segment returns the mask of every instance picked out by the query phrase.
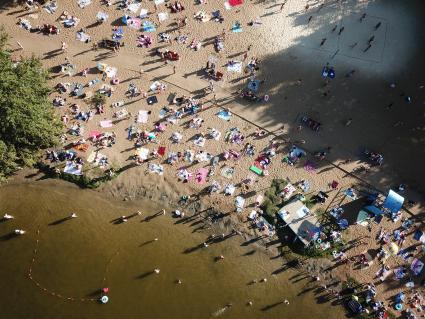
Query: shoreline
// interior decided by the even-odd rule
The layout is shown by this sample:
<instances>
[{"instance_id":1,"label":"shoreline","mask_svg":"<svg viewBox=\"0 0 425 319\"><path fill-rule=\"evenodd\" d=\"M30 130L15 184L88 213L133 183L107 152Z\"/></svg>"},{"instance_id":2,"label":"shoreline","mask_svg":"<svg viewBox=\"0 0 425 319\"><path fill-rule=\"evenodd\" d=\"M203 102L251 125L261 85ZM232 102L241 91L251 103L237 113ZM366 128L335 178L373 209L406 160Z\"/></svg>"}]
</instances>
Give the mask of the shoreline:
<instances>
[{"instance_id":1,"label":"shoreline","mask_svg":"<svg viewBox=\"0 0 425 319\"><path fill-rule=\"evenodd\" d=\"M296 193L309 201L319 192L327 193L325 201L310 210L325 221L330 230L334 225L343 243L341 250L335 245L335 252L347 254L347 264L337 260L309 258L305 267L314 276L324 273L321 284L326 284L325 277L345 279L352 277L364 284L376 283L379 295L389 307L395 294L405 287L391 282L380 283L378 273L386 266L393 270L409 266L408 260L396 255L382 261L380 253L391 243L400 242L393 233L400 227L389 218L375 223L369 217L367 228L356 223L364 195L396 188L407 180L410 184L403 196L415 202L412 209L406 207L397 222L411 219L415 230L421 228L422 195L418 193L414 183L423 168L395 170L393 164L405 160L406 138L419 150L421 125L418 106L423 95L418 83L403 83L388 87L389 77L397 75L391 68L396 55L402 71L401 61L412 59L412 52L402 52L401 45L416 34L413 26L397 29L390 18L405 24L412 19L420 24L413 12L397 12L397 7L387 9L382 2L363 3L357 7L352 3L326 3L303 7L300 2L291 1L278 12L275 8L250 3L224 12L226 24L191 20L185 28L172 28L175 22L155 25L157 29L169 33L173 41L164 44L152 36L153 47L139 47L138 31L124 25L126 45L117 52L90 49L91 44L75 41L75 32L83 26L94 42L108 36L120 21L120 11L94 3L83 11L73 2L50 15L43 10L27 17L33 22L59 23L55 19L64 8L80 19L78 27L63 28L60 35L48 36L42 49L33 41L47 38L17 27L15 15L3 14L6 26L22 48L13 53L14 57L31 53L40 56L46 68L56 71L65 58L74 64L75 74L52 73L51 86L81 83L87 92L94 90L88 83L97 79L101 86L112 84L106 105L92 105L86 100L70 96L69 90L52 93L51 97L65 102L56 108L69 130L60 152L71 150L78 159L77 171L81 164L83 175L65 175L79 185L96 188L96 192L130 202L142 198L177 209L181 196L191 196L193 202L184 211L188 221L192 220L215 234L236 229L247 242L264 246L273 256L287 253L291 243L276 235L267 239L269 227L256 229L248 214L256 210L262 219L263 208L256 204L256 196L266 195L274 179L281 179L295 185ZM232 93L246 86L249 77L248 68L261 85L260 95L269 98L258 103L244 100ZM348 230L340 230L328 212L341 206L346 207L354 218ZM364 149L369 147L388 156L390 165L374 166L365 158ZM217 4L203 3L169 15L177 19L201 10L216 10ZM350 46L348 40L369 38L374 29L374 48L367 52ZM207 82L204 65L212 59L222 74L223 80ZM155 54L158 45L180 53L180 61L169 63ZM101 74L98 62L118 67L118 78L98 80ZM338 74L338 80L321 79L322 62L334 64ZM399 247L415 251L414 257L423 258L411 232ZM90 26L98 9L109 13L113 22ZM214 41L224 25L225 52L214 52ZM321 125L320 133L299 120L304 114ZM209 207L224 215L213 226L208 219ZM389 103L388 99L396 101L392 113L369 106ZM243 197L245 205L242 213L235 213L235 196ZM347 27L342 35L329 30L330 23L343 24ZM236 18L245 32L225 31ZM300 146L301 156L291 163L292 144ZM399 120L406 112L408 125L391 126L391 121ZM348 198L343 193L354 187L360 198ZM261 27L250 25L250 21L263 13ZM52 158L52 166L61 170L66 163ZM404 97L411 93L414 100L407 111ZM241 58L239 74L228 67ZM216 115L220 108L231 111L224 118ZM190 40L203 42L198 50L191 47ZM298 188L305 180L311 187L307 192ZM376 240L382 231L390 237L388 241ZM116 177L107 175L111 167L121 172ZM59 40L68 42L67 49L59 51ZM155 81L160 81L161 91L148 86ZM358 21L361 10L367 11L367 19ZM215 193L206 195L215 182L218 186ZM183 33L188 35L187 44L178 40ZM140 94L128 95L132 84ZM251 172L251 167L261 167L260 174ZM79 116L90 113L90 120L84 120ZM249 65L258 65L261 69L254 72ZM228 186L234 187L232 193L223 192ZM365 256L372 258L363 269ZM363 173L355 171L360 167L367 167ZM349 77L339 76L350 69ZM156 20L155 10L148 18ZM122 110L129 115L119 119ZM323 232L329 245L333 241ZM312 69L317 69L317 75L312 77ZM323 247L315 242L316 251ZM206 85L214 92L207 94ZM410 173L400 178L401 171ZM265 134L257 133L264 127ZM168 86L163 91L162 82ZM181 138L173 138L176 132Z\"/></svg>"}]
</instances>

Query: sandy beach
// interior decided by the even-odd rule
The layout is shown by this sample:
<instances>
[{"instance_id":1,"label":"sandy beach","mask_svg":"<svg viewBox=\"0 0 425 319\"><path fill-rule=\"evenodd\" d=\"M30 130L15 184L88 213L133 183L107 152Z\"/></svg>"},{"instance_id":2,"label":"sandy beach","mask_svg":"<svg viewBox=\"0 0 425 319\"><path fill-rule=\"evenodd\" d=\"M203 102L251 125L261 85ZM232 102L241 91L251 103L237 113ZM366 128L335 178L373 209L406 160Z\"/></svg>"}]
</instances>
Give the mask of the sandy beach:
<instances>
[{"instance_id":1,"label":"sandy beach","mask_svg":"<svg viewBox=\"0 0 425 319\"><path fill-rule=\"evenodd\" d=\"M86 94L93 93L104 85L110 85L113 91L101 112L83 99L53 92L50 99L66 99L63 106L57 107L58 114L67 120L67 134L64 146L82 139L87 149L75 153L84 160L83 173L88 176L96 176L111 168L128 168L115 179L101 186L97 191L127 202L146 197L167 206L174 206L182 196L192 195L198 210L213 207L229 215L229 221L219 226L229 231L234 228L252 238L263 235L261 231L249 228L247 220L258 196L266 192L275 177L295 184L307 180L311 188L306 197L323 190L330 194L325 204L314 208L327 211L346 204L346 211L357 213L361 207L340 195L351 186L360 193L373 189L385 193L401 184L408 185L402 196L414 203L403 210L404 218L415 218L415 229L422 229L424 158L424 114L425 92L423 75L424 27L421 17L425 5L419 1L288 1L284 4L272 1L249 2L227 9L222 2L212 1L200 4L186 3L183 11L174 13L162 3L156 9L153 2L139 4L136 13L118 9L118 2L108 6L97 0L83 9L74 1L58 1L58 9L52 15L44 9L30 12L8 2L0 10L2 23L12 38L13 57L37 55L45 67L52 70L51 85L81 83ZM392 232L400 226L387 219L369 228L353 224L344 234L344 240L350 244L349 259L369 252L375 258L382 244L375 239L382 229ZM382 265L377 259L365 269L352 263L333 266L326 261L306 263L311 273L323 272L323 280L355 278L365 284L374 280ZM135 166L136 138L128 138L131 126L134 132L157 132L154 141L141 146L149 151L148 162ZM172 97L191 98L203 107L196 113L171 121L166 120L177 108ZM137 16L142 8L149 11L146 20L155 23L155 32L142 32L122 23L122 15ZM123 28L123 45L117 53L110 49L93 49L93 44L111 36L114 28ZM18 19L26 19L33 26L48 23L60 27L59 35L32 33L17 25ZM378 295L389 304L394 295L406 288L399 282L386 282L377 286ZM259 154L275 150L272 163L265 169L267 176L254 174L250 169ZM252 78L258 79L260 102L252 102L239 96ZM294 144L306 151L306 156L292 167L283 161ZM118 85L111 85L112 77L102 81L99 62L117 68ZM114 135L114 144L105 147L89 138L93 132ZM372 166L363 153L366 148L383 155L384 164ZM213 62L223 77L220 81L210 80L204 69L208 61ZM58 19L63 11L79 19L78 25L66 29ZM214 175L196 181L198 175L211 170L210 159L215 156L221 156ZM156 53L156 49L178 52L179 60L167 62ZM300 122L304 115L322 125L318 133ZM202 155L198 161L174 160L178 152ZM239 143L225 138L232 128L237 128L243 137ZM243 194L245 205L243 212L235 213L235 197ZM75 66L75 74L69 76L60 71L66 60ZM395 269L406 263L393 255L388 261L388 267ZM273 249L280 249L280 242L266 237L262 243ZM92 39L87 43L76 40L76 33L82 29ZM337 77L324 79L321 75L326 65L334 70ZM152 92L149 87L157 81L167 86L163 92ZM213 43L218 35L223 38L224 49L218 53ZM255 73L244 72L250 62L258 59L258 69ZM85 128L81 136L68 134L77 123ZM92 110L93 114L88 121L76 120L76 115ZM221 185L220 193L206 194L213 181ZM247 142L255 146L255 156L243 155ZM109 164L102 167L92 161L101 153ZM98 12L105 12L109 18L101 24L95 23ZM154 42L146 47L138 46L142 34ZM176 177L182 170L192 175L186 183ZM230 184L237 189L231 196L225 196L222 191ZM130 98L128 90L132 83L141 94ZM416 245L411 231L403 247ZM224 20L220 22L209 18L218 9ZM245 179L251 180L248 195L241 190ZM313 154L331 147L322 161ZM231 113L227 121L216 115L224 109ZM230 151L242 155L224 160L222 155ZM159 33L167 33L171 43L160 41ZM176 21L187 16L187 24L180 28ZM163 156L152 156L160 147L166 148ZM176 132L182 135L178 144L171 139ZM158 13L167 13L167 19L159 23ZM130 114L121 119L116 113L124 110ZM212 128L221 134L218 139L211 136ZM201 22L193 17L199 14L207 16ZM164 171L155 175L152 164ZM200 41L200 48L195 50L192 44ZM158 101L148 105L148 99L154 97ZM87 85L94 80L100 80L94 87ZM164 127L155 130L156 123L163 123ZM334 181L338 182L336 189L328 186ZM111 107L115 103L123 101L123 106ZM197 211L193 208L186 212L189 216ZM234 33L236 21L241 30ZM228 65L241 65L235 71ZM64 163L54 164L62 171ZM205 92L212 85L215 92ZM61 50L62 42L66 44L66 50ZM87 77L81 74L87 68ZM259 136L261 128L266 134ZM203 143L195 142L204 137Z\"/></svg>"}]
</instances>

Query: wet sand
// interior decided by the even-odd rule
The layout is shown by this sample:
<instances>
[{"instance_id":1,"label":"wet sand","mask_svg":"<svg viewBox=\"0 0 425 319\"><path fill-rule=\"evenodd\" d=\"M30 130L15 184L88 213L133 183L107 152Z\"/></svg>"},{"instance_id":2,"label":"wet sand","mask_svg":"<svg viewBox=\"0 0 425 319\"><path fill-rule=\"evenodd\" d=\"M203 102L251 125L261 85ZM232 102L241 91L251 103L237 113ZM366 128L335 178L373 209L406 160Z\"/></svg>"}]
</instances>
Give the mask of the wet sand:
<instances>
[{"instance_id":1,"label":"wet sand","mask_svg":"<svg viewBox=\"0 0 425 319\"><path fill-rule=\"evenodd\" d=\"M145 318L208 318L218 316L225 318L278 318L287 317L308 318L313 312L315 318L341 318L341 309L329 304L318 305L314 299L322 294L302 293L306 289L314 287L293 270L279 271L282 267L283 260L273 259L253 245L245 245L238 236L204 248L194 249L207 238L207 234L193 233L190 225L177 223L170 215L155 217L146 222L145 219L161 209L153 203L111 201L92 191L82 190L61 181L44 180L30 183L5 185L0 188L0 212L14 215L15 219L0 223L0 281L3 287L0 305L6 318L118 318L133 318L141 315ZM109 287L110 302L106 305L90 300L99 298L99 289ZM113 224L113 220L123 215L130 215L138 210L143 212L124 223ZM24 236L9 239L7 235L17 227L28 231ZM78 218L63 220L73 212L77 214ZM218 311L230 303L234 306L222 312ZM225 256L224 260L214 261L219 254ZM283 304L283 299L289 299L290 305ZM155 268L161 269L159 274L152 273ZM261 283L260 278L268 278L267 283ZM33 281L28 277L30 267ZM248 284L254 279L259 281L254 284ZM182 284L177 284L176 279L181 279ZM253 305L245 305L251 300Z\"/></svg>"}]
</instances>

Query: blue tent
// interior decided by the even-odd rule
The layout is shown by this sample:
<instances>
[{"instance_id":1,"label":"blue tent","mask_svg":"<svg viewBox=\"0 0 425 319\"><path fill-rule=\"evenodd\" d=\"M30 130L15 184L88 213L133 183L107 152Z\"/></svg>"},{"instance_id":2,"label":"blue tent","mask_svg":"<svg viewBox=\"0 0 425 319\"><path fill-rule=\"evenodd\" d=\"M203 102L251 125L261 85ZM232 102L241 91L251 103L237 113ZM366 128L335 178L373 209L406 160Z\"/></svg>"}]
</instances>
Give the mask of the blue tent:
<instances>
[{"instance_id":1,"label":"blue tent","mask_svg":"<svg viewBox=\"0 0 425 319\"><path fill-rule=\"evenodd\" d=\"M383 213L383 211L377 207L372 205L368 205L370 206L365 206L364 209L369 212L375 215L375 216L380 215L384 214Z\"/></svg>"},{"instance_id":2,"label":"blue tent","mask_svg":"<svg viewBox=\"0 0 425 319\"><path fill-rule=\"evenodd\" d=\"M383 205L383 207L391 211L391 213L397 213L402 207L404 201L404 197L403 197L397 193L392 190L390 190L386 199Z\"/></svg>"}]
</instances>

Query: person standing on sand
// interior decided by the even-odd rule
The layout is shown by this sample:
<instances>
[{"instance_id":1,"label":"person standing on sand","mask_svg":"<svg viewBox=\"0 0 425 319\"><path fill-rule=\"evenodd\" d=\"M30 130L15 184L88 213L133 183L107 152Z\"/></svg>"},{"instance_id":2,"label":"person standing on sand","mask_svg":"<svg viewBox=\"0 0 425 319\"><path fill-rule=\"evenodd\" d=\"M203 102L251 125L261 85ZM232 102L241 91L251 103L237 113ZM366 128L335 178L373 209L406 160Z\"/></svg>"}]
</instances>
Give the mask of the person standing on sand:
<instances>
[{"instance_id":1,"label":"person standing on sand","mask_svg":"<svg viewBox=\"0 0 425 319\"><path fill-rule=\"evenodd\" d=\"M382 23L380 22L375 25L375 30L378 30Z\"/></svg>"},{"instance_id":2,"label":"person standing on sand","mask_svg":"<svg viewBox=\"0 0 425 319\"><path fill-rule=\"evenodd\" d=\"M340 28L338 35L341 35L342 31L343 32L345 28L344 26Z\"/></svg>"},{"instance_id":3,"label":"person standing on sand","mask_svg":"<svg viewBox=\"0 0 425 319\"><path fill-rule=\"evenodd\" d=\"M61 44L61 51L64 53L67 51L68 47L66 43L62 41Z\"/></svg>"},{"instance_id":4,"label":"person standing on sand","mask_svg":"<svg viewBox=\"0 0 425 319\"><path fill-rule=\"evenodd\" d=\"M366 15L366 13L363 13L359 21L361 22L365 19Z\"/></svg>"},{"instance_id":5,"label":"person standing on sand","mask_svg":"<svg viewBox=\"0 0 425 319\"><path fill-rule=\"evenodd\" d=\"M320 46L323 46L325 43L327 39L328 38L323 38L320 44Z\"/></svg>"},{"instance_id":6,"label":"person standing on sand","mask_svg":"<svg viewBox=\"0 0 425 319\"><path fill-rule=\"evenodd\" d=\"M307 25L308 24L311 22L311 21L313 17L314 16L310 16L308 19Z\"/></svg>"}]
</instances>

